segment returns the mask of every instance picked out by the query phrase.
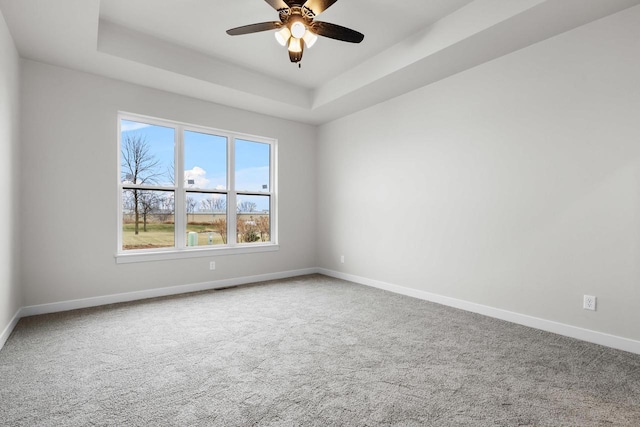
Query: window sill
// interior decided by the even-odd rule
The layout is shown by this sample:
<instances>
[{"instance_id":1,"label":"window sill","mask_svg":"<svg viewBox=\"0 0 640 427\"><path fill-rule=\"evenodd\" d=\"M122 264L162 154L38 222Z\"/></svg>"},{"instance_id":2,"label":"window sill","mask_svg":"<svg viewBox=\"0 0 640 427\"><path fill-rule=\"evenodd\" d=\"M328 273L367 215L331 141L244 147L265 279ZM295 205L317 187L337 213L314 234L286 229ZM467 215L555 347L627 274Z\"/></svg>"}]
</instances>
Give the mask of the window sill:
<instances>
[{"instance_id":1,"label":"window sill","mask_svg":"<svg viewBox=\"0 0 640 427\"><path fill-rule=\"evenodd\" d=\"M197 248L181 250L170 249L166 250L126 253L116 253L115 258L117 264L132 263L154 261L170 260L185 259L203 257L212 257L224 255L231 255L279 251L279 245L275 244L264 244L262 245L229 247L217 248Z\"/></svg>"}]
</instances>

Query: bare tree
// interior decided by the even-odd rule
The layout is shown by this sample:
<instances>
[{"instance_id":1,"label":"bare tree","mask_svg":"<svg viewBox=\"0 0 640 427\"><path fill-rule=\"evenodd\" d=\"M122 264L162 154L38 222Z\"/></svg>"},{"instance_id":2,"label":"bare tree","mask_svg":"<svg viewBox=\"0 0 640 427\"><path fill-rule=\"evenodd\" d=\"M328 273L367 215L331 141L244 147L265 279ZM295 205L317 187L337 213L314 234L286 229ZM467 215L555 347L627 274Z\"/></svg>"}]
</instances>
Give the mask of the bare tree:
<instances>
[{"instance_id":1,"label":"bare tree","mask_svg":"<svg viewBox=\"0 0 640 427\"><path fill-rule=\"evenodd\" d=\"M158 178L162 175L157 169L160 162L153 154L147 141L145 136L136 134L127 134L123 136L121 155L122 153L121 176L122 182L129 182L136 185L156 183ZM139 235L139 223L141 210L142 206L141 201L142 190L138 189L129 189L133 198L132 202L134 213L134 229L135 235ZM145 232L146 230L146 220L145 222Z\"/></svg>"},{"instance_id":2,"label":"bare tree","mask_svg":"<svg viewBox=\"0 0 640 427\"><path fill-rule=\"evenodd\" d=\"M174 212L174 196L173 191L161 197L158 197L157 210L157 217L164 223L168 222L171 218L172 223L173 221L172 216Z\"/></svg>"},{"instance_id":3,"label":"bare tree","mask_svg":"<svg viewBox=\"0 0 640 427\"><path fill-rule=\"evenodd\" d=\"M152 191L138 190L138 197L139 205L138 209L143 219L143 231L147 233L147 219L149 214L158 209L160 201L160 198Z\"/></svg>"},{"instance_id":4,"label":"bare tree","mask_svg":"<svg viewBox=\"0 0 640 427\"><path fill-rule=\"evenodd\" d=\"M214 211L225 212L226 212L226 197L218 197L216 198L211 198L214 200L213 203L213 207Z\"/></svg>"},{"instance_id":5,"label":"bare tree","mask_svg":"<svg viewBox=\"0 0 640 427\"><path fill-rule=\"evenodd\" d=\"M187 223L188 221L188 216L190 213L193 214L198 203L197 200L192 197L188 196L187 195L186 201L187 219Z\"/></svg>"},{"instance_id":6,"label":"bare tree","mask_svg":"<svg viewBox=\"0 0 640 427\"><path fill-rule=\"evenodd\" d=\"M202 200L201 203L202 210L205 211L214 213L215 212L226 211L226 202L225 198L221 197L212 197Z\"/></svg>"},{"instance_id":7,"label":"bare tree","mask_svg":"<svg viewBox=\"0 0 640 427\"><path fill-rule=\"evenodd\" d=\"M205 212L211 212L212 217L211 221L215 221L217 212L226 212L227 208L227 201L223 197L219 197L211 196L211 197L200 202L201 209Z\"/></svg>"},{"instance_id":8,"label":"bare tree","mask_svg":"<svg viewBox=\"0 0 640 427\"><path fill-rule=\"evenodd\" d=\"M215 231L220 234L223 242L225 245L227 242L227 224L226 217L216 219L213 223L213 226Z\"/></svg>"},{"instance_id":9,"label":"bare tree","mask_svg":"<svg viewBox=\"0 0 640 427\"><path fill-rule=\"evenodd\" d=\"M135 207L133 193L130 191L124 191L122 196L124 197L122 201L123 205L123 221L127 223L131 221L131 215L134 210L134 205Z\"/></svg>"},{"instance_id":10,"label":"bare tree","mask_svg":"<svg viewBox=\"0 0 640 427\"><path fill-rule=\"evenodd\" d=\"M257 207L256 203L247 201L243 201L238 204L238 209L237 207L238 212L247 213L256 212L257 208Z\"/></svg>"},{"instance_id":11,"label":"bare tree","mask_svg":"<svg viewBox=\"0 0 640 427\"><path fill-rule=\"evenodd\" d=\"M213 224L216 218L216 213L221 212L226 212L227 206L227 202L224 198L211 196L211 197L200 202L200 205L203 212L211 212L211 220Z\"/></svg>"}]
</instances>

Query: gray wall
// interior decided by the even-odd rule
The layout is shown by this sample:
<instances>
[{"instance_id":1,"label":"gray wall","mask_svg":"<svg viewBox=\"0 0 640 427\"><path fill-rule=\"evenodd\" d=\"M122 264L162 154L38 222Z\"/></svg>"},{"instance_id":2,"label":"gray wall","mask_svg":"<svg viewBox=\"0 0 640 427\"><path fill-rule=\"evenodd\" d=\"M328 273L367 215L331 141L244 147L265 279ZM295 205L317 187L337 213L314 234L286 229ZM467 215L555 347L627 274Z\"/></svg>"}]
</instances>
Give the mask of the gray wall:
<instances>
[{"instance_id":1,"label":"gray wall","mask_svg":"<svg viewBox=\"0 0 640 427\"><path fill-rule=\"evenodd\" d=\"M22 259L22 281L26 305L32 305L240 277L316 267L315 243L315 130L310 126L273 118L32 61L23 61L23 118L22 139L23 151L21 185L23 226L19 235L24 255ZM116 115L119 110L278 139L279 251L275 252L117 265L114 259L117 237L117 144ZM209 271L209 260L216 260L216 271Z\"/></svg>"},{"instance_id":2,"label":"gray wall","mask_svg":"<svg viewBox=\"0 0 640 427\"><path fill-rule=\"evenodd\" d=\"M0 11L0 182L4 184L5 191L2 197L4 201L0 210L0 334L4 331L22 304L22 294L19 286L18 267L19 247L17 239L19 195L17 181L19 158L19 94L20 86L19 73L20 61L14 44L3 17Z\"/></svg>"},{"instance_id":3,"label":"gray wall","mask_svg":"<svg viewBox=\"0 0 640 427\"><path fill-rule=\"evenodd\" d=\"M624 337L640 340L640 65L640 7L635 7L368 109L320 127L318 139L318 191L319 267ZM582 310L582 294L598 296L598 312Z\"/></svg>"}]
</instances>

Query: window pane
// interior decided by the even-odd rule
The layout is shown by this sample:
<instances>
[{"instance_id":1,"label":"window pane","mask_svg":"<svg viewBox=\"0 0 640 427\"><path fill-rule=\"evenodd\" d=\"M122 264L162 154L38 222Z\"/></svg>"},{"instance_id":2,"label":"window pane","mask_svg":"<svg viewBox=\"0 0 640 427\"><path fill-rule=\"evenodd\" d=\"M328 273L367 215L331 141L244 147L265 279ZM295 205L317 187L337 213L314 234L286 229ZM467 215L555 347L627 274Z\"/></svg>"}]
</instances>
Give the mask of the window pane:
<instances>
[{"instance_id":1,"label":"window pane","mask_svg":"<svg viewBox=\"0 0 640 427\"><path fill-rule=\"evenodd\" d=\"M174 129L160 126L125 120L121 120L121 183L126 183L168 186L173 186L175 181L174 162Z\"/></svg>"},{"instance_id":2,"label":"window pane","mask_svg":"<svg viewBox=\"0 0 640 427\"><path fill-rule=\"evenodd\" d=\"M227 188L227 140L225 137L189 131L184 131L185 188L211 189L224 190Z\"/></svg>"},{"instance_id":3,"label":"window pane","mask_svg":"<svg viewBox=\"0 0 640 427\"><path fill-rule=\"evenodd\" d=\"M270 145L265 143L260 143L242 140L235 140L235 186L237 191L259 191L270 192L270 175L269 171L270 165Z\"/></svg>"},{"instance_id":4,"label":"window pane","mask_svg":"<svg viewBox=\"0 0 640 427\"><path fill-rule=\"evenodd\" d=\"M221 194L203 193L187 192L186 199L187 225L187 232L185 238L185 245L190 246L222 245L227 243L227 233L226 194Z\"/></svg>"},{"instance_id":5,"label":"window pane","mask_svg":"<svg viewBox=\"0 0 640 427\"><path fill-rule=\"evenodd\" d=\"M174 193L169 191L140 190L132 189L123 189L122 194L122 249L125 250L173 247L175 234L174 215Z\"/></svg>"},{"instance_id":6,"label":"window pane","mask_svg":"<svg viewBox=\"0 0 640 427\"><path fill-rule=\"evenodd\" d=\"M237 218L237 225L238 243L253 243L266 242L270 241L271 230L270 229L270 196L258 196L238 195Z\"/></svg>"}]
</instances>

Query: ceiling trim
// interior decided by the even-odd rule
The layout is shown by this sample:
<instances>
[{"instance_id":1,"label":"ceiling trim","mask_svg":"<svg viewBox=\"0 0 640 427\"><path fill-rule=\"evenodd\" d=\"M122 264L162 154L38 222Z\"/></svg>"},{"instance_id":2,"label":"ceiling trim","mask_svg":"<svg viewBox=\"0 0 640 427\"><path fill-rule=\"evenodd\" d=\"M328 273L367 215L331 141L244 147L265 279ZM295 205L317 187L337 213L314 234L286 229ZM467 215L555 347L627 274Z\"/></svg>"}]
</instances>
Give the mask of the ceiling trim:
<instances>
[{"instance_id":1,"label":"ceiling trim","mask_svg":"<svg viewBox=\"0 0 640 427\"><path fill-rule=\"evenodd\" d=\"M311 124L325 123L435 82L627 8L639 5L639 0L474 0L407 38L315 88L304 87L271 75L232 64L223 59L128 28L100 18L100 2L96 0L61 0L54 2L0 0L0 7L21 57L99 75L263 114Z\"/></svg>"}]
</instances>

